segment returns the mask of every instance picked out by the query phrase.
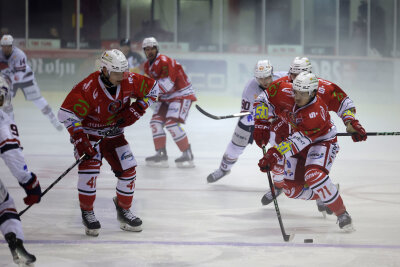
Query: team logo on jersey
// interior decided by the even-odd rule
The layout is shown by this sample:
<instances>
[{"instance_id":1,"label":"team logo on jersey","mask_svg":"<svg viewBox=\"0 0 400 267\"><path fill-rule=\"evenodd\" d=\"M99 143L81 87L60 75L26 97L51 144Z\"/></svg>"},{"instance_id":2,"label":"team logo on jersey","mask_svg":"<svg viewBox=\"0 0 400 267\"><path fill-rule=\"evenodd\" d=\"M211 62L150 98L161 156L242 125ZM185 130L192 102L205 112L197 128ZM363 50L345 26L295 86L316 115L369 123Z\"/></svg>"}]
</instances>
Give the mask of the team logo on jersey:
<instances>
[{"instance_id":1,"label":"team logo on jersey","mask_svg":"<svg viewBox=\"0 0 400 267\"><path fill-rule=\"evenodd\" d=\"M110 103L108 107L108 111L112 114L116 114L121 108L122 107L122 103L121 100L117 99L117 100Z\"/></svg>"}]
</instances>

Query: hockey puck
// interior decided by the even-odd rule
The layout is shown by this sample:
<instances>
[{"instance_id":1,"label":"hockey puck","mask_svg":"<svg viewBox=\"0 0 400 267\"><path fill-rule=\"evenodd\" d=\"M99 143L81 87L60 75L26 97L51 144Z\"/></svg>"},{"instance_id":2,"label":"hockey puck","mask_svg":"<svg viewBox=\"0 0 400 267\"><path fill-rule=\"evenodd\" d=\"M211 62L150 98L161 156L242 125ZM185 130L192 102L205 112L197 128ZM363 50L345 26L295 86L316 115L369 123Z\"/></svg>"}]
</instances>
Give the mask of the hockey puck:
<instances>
[{"instance_id":1,"label":"hockey puck","mask_svg":"<svg viewBox=\"0 0 400 267\"><path fill-rule=\"evenodd\" d=\"M313 239L304 239L304 243L313 243Z\"/></svg>"}]
</instances>

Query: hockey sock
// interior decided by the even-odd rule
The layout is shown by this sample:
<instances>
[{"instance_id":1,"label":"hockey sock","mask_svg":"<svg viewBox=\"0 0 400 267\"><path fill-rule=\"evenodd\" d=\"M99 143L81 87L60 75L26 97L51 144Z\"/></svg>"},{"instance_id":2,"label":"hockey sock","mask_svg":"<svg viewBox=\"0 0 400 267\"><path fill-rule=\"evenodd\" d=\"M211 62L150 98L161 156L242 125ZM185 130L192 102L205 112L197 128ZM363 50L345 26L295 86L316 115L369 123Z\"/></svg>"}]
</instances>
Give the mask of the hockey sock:
<instances>
[{"instance_id":1,"label":"hockey sock","mask_svg":"<svg viewBox=\"0 0 400 267\"><path fill-rule=\"evenodd\" d=\"M167 120L166 125L167 130L169 131L174 140L181 152L185 151L189 148L189 144L187 136L183 128L181 128L179 124L171 120Z\"/></svg>"},{"instance_id":2,"label":"hockey sock","mask_svg":"<svg viewBox=\"0 0 400 267\"><path fill-rule=\"evenodd\" d=\"M343 201L336 187L332 182L328 175L323 171L319 169L315 168L310 168L312 169L307 170L305 174L305 179L310 188L313 192L319 196L319 197L327 207L333 211L336 215L340 215L346 211Z\"/></svg>"},{"instance_id":3,"label":"hockey sock","mask_svg":"<svg viewBox=\"0 0 400 267\"><path fill-rule=\"evenodd\" d=\"M153 139L156 151L157 150L158 150L165 147L166 145L166 134L164 130L163 131L164 124L162 120L156 116L150 122L150 126L152 130Z\"/></svg>"},{"instance_id":4,"label":"hockey sock","mask_svg":"<svg viewBox=\"0 0 400 267\"><path fill-rule=\"evenodd\" d=\"M117 182L116 192L118 201L118 205L124 209L129 209L131 206L135 187L136 173L135 167L129 169L124 171L121 176L121 177L118 178L118 184Z\"/></svg>"},{"instance_id":5,"label":"hockey sock","mask_svg":"<svg viewBox=\"0 0 400 267\"><path fill-rule=\"evenodd\" d=\"M78 175L79 175L78 184L78 190L79 196L80 206L82 210L93 210L93 206L96 196L96 181L99 174L100 164L97 160L87 160L82 162L79 166Z\"/></svg>"}]
</instances>

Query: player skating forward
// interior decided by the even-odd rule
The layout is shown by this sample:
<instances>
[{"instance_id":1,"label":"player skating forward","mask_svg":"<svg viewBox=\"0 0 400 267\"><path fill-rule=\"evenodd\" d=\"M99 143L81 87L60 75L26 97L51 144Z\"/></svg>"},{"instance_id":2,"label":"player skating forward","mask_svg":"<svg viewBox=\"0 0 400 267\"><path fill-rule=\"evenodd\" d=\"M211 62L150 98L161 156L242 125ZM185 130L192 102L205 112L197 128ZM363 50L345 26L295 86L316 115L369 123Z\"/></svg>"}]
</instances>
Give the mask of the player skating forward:
<instances>
[{"instance_id":1,"label":"player skating forward","mask_svg":"<svg viewBox=\"0 0 400 267\"><path fill-rule=\"evenodd\" d=\"M339 149L336 134L336 127L330 119L328 107L317 93L319 82L315 74L302 71L291 84L282 82L270 87L258 97L254 104L257 114L268 114L268 116L256 116L255 125L266 123L268 119L278 117L291 126L290 135L277 145L270 148L259 162L260 170L264 172L271 170L278 160L285 159L284 184L283 191L288 197L306 200L314 200L319 199L338 217L339 228L349 231L353 230L351 217L346 210L339 192L328 176Z\"/></svg>"},{"instance_id":2,"label":"player skating forward","mask_svg":"<svg viewBox=\"0 0 400 267\"><path fill-rule=\"evenodd\" d=\"M12 90L10 93L12 97L15 97L17 90L21 89L23 92L26 100L31 101L39 108L44 115L46 115L52 124L57 130L61 131L63 128L62 124L58 121L46 99L41 94L32 70L27 63L27 57L23 51L13 45L13 37L10 35L3 35L0 41L0 44L2 48L2 52L0 54L0 69L10 77L12 81ZM9 115L10 117L14 118L11 102L5 110Z\"/></svg>"},{"instance_id":3,"label":"player skating forward","mask_svg":"<svg viewBox=\"0 0 400 267\"><path fill-rule=\"evenodd\" d=\"M71 136L72 141L75 147L75 155L77 159L85 153L89 158L80 163L78 169L78 191L83 223L86 228L86 235L97 236L101 226L94 213L93 208L96 195L96 180L99 174L103 157L107 160L118 180L116 188L116 196L113 200L117 210L117 217L121 224L121 229L128 231L141 231L142 221L130 211L135 185L137 163L123 132L124 127L132 125L143 115L148 107L156 100L159 89L157 82L150 78L135 73L125 73L128 69L128 62L121 51L114 49L103 52L101 57L100 70L93 73L75 86L65 99L60 109L58 116L61 122L63 122ZM124 121L115 132L107 136L95 150L92 145L121 120ZM131 103L131 98L137 99Z\"/></svg>"},{"instance_id":4,"label":"player skating forward","mask_svg":"<svg viewBox=\"0 0 400 267\"><path fill-rule=\"evenodd\" d=\"M363 131L361 126L355 118L356 109L354 103L339 86L327 80L318 78L319 82L318 94L328 107L328 110L336 113L343 121L346 126L347 133L354 133L352 137L354 142L364 141L367 137ZM302 71L312 72L312 65L308 58L304 57L295 57L291 64L287 75L275 81L274 84L281 82L292 82ZM267 205L273 201L271 190L267 190L266 194L262 197L261 201L263 205ZM317 200L318 209L322 212L326 212L332 215L332 212L323 205L323 203ZM280 180L276 181L274 178L275 192L279 194L281 192L282 188ZM287 133L281 132L282 136L287 135ZM283 126L281 129L285 129Z\"/></svg>"},{"instance_id":5,"label":"player skating forward","mask_svg":"<svg viewBox=\"0 0 400 267\"><path fill-rule=\"evenodd\" d=\"M215 182L230 173L231 169L245 149L247 145L252 143L253 141L254 120L252 114L239 119L231 140L226 149L221 161L219 168L212 173L208 175L207 180L210 183ZM242 93L241 112L253 112L253 107L254 101L261 92L267 88L274 81L286 75L286 72L273 72L273 67L269 61L270 60L261 60L256 63L254 70L254 76L246 85ZM277 183L282 173L277 167L273 172L275 178L275 182ZM273 138L270 140L275 144Z\"/></svg>"},{"instance_id":6,"label":"player skating forward","mask_svg":"<svg viewBox=\"0 0 400 267\"><path fill-rule=\"evenodd\" d=\"M175 159L176 167L194 167L193 156L187 135L181 125L186 121L192 102L197 100L190 81L180 64L175 60L161 54L160 55L158 41L154 37L144 38L142 46L147 59L144 66L145 73L150 77L159 81L160 93L158 101L155 106L154 113L150 122L156 154L145 159L148 165L162 167L168 167L168 158L166 148L166 135L164 127L168 130L176 144L182 153L181 157Z\"/></svg>"},{"instance_id":7,"label":"player skating forward","mask_svg":"<svg viewBox=\"0 0 400 267\"><path fill-rule=\"evenodd\" d=\"M27 205L31 205L40 202L41 196L41 190L39 182L35 174L29 171L25 162L20 145L18 130L13 120L2 109L8 100L9 90L9 83L0 75L0 155L11 172L17 179L19 183L24 189L27 195L23 200ZM20 218L16 209L13 199L3 184L0 179L0 230L8 243L10 249L15 263L19 264L23 263L28 264L35 262L36 258L25 250L23 243L24 237Z\"/></svg>"}]
</instances>

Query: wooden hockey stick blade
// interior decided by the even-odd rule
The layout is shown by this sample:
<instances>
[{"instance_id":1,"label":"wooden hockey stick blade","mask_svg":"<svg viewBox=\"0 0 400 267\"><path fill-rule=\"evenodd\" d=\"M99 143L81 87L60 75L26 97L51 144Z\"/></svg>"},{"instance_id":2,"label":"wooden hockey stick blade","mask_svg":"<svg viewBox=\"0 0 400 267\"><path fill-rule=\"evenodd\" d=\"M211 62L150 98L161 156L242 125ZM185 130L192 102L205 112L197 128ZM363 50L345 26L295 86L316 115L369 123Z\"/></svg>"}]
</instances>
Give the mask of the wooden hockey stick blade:
<instances>
[{"instance_id":1,"label":"wooden hockey stick blade","mask_svg":"<svg viewBox=\"0 0 400 267\"><path fill-rule=\"evenodd\" d=\"M367 136L385 136L396 135L400 135L400 132L367 132ZM337 133L337 136L350 136L353 134L349 133Z\"/></svg>"},{"instance_id":2,"label":"wooden hockey stick blade","mask_svg":"<svg viewBox=\"0 0 400 267\"><path fill-rule=\"evenodd\" d=\"M244 112L232 114L231 115L221 116L214 115L207 112L199 106L196 104L195 106L200 112L206 116L215 120L226 119L230 118L241 117L246 116L252 114L251 112Z\"/></svg>"}]
</instances>

